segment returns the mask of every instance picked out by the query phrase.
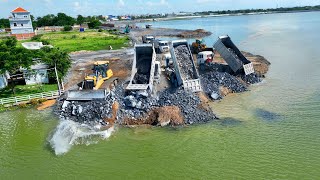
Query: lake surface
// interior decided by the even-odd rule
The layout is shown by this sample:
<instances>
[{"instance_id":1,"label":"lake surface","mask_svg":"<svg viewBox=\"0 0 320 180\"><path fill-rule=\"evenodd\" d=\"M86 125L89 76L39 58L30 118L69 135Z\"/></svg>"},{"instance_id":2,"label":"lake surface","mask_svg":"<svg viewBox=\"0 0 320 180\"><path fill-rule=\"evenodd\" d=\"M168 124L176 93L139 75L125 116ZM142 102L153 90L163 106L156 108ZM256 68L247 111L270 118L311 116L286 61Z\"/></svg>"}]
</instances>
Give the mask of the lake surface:
<instances>
[{"instance_id":1,"label":"lake surface","mask_svg":"<svg viewBox=\"0 0 320 180\"><path fill-rule=\"evenodd\" d=\"M304 13L201 18L188 20L155 22L153 27L162 27L190 29L202 28L213 32L212 36L205 38L206 44L213 44L218 35L228 34L241 50L265 56L272 64L265 80L261 84L252 86L251 91L226 97L223 101L211 104L214 110L221 118L208 124L192 126L184 128L117 128L109 138L109 133L90 136L72 124L66 129L60 124L60 134L55 138L61 147L66 153L62 155L56 155L51 143L53 134L57 135L55 129L60 121L48 110L41 112L31 109L0 113L0 179L319 179L320 175L320 37L320 12L314 12ZM75 140L73 146L69 146L63 143L64 139L71 136L64 130L70 130L73 137L80 137Z\"/></svg>"}]
</instances>

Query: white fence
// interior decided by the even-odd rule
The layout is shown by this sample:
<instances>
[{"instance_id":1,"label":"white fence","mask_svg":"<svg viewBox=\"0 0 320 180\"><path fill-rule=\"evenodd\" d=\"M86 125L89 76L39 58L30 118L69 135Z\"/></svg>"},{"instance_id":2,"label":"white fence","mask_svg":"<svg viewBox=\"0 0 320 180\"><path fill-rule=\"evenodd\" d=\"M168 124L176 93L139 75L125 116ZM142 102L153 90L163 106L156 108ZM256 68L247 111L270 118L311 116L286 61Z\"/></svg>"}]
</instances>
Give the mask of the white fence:
<instances>
[{"instance_id":1,"label":"white fence","mask_svg":"<svg viewBox=\"0 0 320 180\"><path fill-rule=\"evenodd\" d=\"M33 94L21 96L15 97L6 98L0 99L0 105L13 104L17 104L23 102L28 102L33 99L41 99L39 98L51 99L59 97L63 92L58 90L56 91L52 91L40 93Z\"/></svg>"}]
</instances>

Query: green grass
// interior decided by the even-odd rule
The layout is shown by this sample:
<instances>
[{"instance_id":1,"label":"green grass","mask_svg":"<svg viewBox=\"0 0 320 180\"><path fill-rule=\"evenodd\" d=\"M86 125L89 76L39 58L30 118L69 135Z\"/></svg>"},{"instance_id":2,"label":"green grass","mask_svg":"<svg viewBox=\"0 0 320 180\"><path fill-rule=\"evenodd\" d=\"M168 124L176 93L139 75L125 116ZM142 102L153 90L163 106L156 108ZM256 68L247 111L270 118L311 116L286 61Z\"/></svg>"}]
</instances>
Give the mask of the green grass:
<instances>
[{"instance_id":1,"label":"green grass","mask_svg":"<svg viewBox=\"0 0 320 180\"><path fill-rule=\"evenodd\" d=\"M5 98L19 96L27 95L31 94L44 92L58 90L57 84L44 84L42 85L17 85L15 88L15 94L12 94L12 92L10 88L8 87L0 90L0 98Z\"/></svg>"},{"instance_id":2,"label":"green grass","mask_svg":"<svg viewBox=\"0 0 320 180\"><path fill-rule=\"evenodd\" d=\"M111 35L110 33L106 32L98 32L92 31L82 32L78 32L72 31L74 32L56 32L44 34L41 38L41 39L48 40L50 44L54 46L67 51L67 52L71 52L83 50L93 51L100 50L108 50L110 45L111 45L113 49L119 49L127 46L129 40L127 36L123 36Z\"/></svg>"}]
</instances>

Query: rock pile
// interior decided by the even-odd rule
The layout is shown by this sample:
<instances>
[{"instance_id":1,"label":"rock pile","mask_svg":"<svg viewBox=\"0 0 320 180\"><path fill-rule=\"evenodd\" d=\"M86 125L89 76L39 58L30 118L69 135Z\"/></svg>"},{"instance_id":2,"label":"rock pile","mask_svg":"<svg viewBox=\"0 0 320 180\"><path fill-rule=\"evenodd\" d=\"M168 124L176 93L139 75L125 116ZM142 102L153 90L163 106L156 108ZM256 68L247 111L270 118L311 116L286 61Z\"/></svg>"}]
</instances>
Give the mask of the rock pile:
<instances>
[{"instance_id":1,"label":"rock pile","mask_svg":"<svg viewBox=\"0 0 320 180\"><path fill-rule=\"evenodd\" d=\"M187 46L185 45L182 45L178 46L174 49L179 67L180 67L180 72L184 79L187 80L192 79L196 79L196 74L194 71L191 56L190 52Z\"/></svg>"},{"instance_id":2,"label":"rock pile","mask_svg":"<svg viewBox=\"0 0 320 180\"><path fill-rule=\"evenodd\" d=\"M132 82L134 84L148 84L149 82L149 75L147 75L136 73Z\"/></svg>"},{"instance_id":3,"label":"rock pile","mask_svg":"<svg viewBox=\"0 0 320 180\"><path fill-rule=\"evenodd\" d=\"M201 84L203 89L206 94L211 95L213 94L211 93L217 94L220 96L216 99L221 99L222 97L219 91L219 87L222 86L228 88L231 92L236 93L243 92L247 90L247 86L242 83L236 77L224 72L211 71L204 74L200 75Z\"/></svg>"},{"instance_id":4,"label":"rock pile","mask_svg":"<svg viewBox=\"0 0 320 180\"><path fill-rule=\"evenodd\" d=\"M253 74L246 75L242 75L240 76L242 80L248 84L255 84L261 82L261 78L255 73L251 73Z\"/></svg>"},{"instance_id":5,"label":"rock pile","mask_svg":"<svg viewBox=\"0 0 320 180\"><path fill-rule=\"evenodd\" d=\"M74 121L93 125L96 123L106 124L103 119L111 117L112 111L111 106L116 100L119 104L119 109L117 115L117 120L120 125L125 118L134 120L144 118L148 115L149 112L160 107L169 106L173 107L175 106L179 108L186 124L203 123L210 121L217 118L213 112L200 107L201 102L198 96L190 92L186 92L181 88L173 90L169 89L159 93L158 95L154 97L143 91L137 92L131 92L126 94L123 87L119 84L109 95L106 100L96 100L87 102L75 101L71 102L65 101L61 101L58 106L57 112L62 118L74 120Z\"/></svg>"},{"instance_id":6,"label":"rock pile","mask_svg":"<svg viewBox=\"0 0 320 180\"><path fill-rule=\"evenodd\" d=\"M72 120L76 122L83 123L91 125L98 123L105 125L104 118L110 118L111 116L111 112L112 104L113 104L115 100L115 96L113 95L109 95L106 99L106 100L82 101L59 101L58 104L57 108L54 112L59 115L62 119L68 119Z\"/></svg>"},{"instance_id":7,"label":"rock pile","mask_svg":"<svg viewBox=\"0 0 320 180\"><path fill-rule=\"evenodd\" d=\"M210 121L214 119L217 119L216 115L211 111L204 109L200 107L201 101L199 97L191 92L186 91L181 88L177 88L179 89L171 90L173 89L168 89L164 91L159 94L158 106L177 106L180 108L186 124L203 123Z\"/></svg>"}]
</instances>

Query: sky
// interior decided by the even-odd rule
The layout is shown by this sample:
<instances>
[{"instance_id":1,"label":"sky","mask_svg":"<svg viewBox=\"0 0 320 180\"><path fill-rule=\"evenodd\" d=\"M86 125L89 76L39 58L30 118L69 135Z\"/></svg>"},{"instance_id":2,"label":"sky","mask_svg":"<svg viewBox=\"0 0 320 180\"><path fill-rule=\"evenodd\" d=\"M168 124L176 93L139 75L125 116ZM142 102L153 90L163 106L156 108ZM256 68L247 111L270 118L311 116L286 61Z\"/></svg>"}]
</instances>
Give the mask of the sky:
<instances>
[{"instance_id":1,"label":"sky","mask_svg":"<svg viewBox=\"0 0 320 180\"><path fill-rule=\"evenodd\" d=\"M17 7L22 7L31 12L35 16L42 16L48 14L56 14L59 12L63 12L74 17L79 14L86 15L106 15L143 14L168 13L184 11L185 12L195 12L211 10L224 10L245 9L266 8L287 7L311 5L320 5L320 0L0 0L0 18L7 18L10 14L11 11Z\"/></svg>"}]
</instances>

